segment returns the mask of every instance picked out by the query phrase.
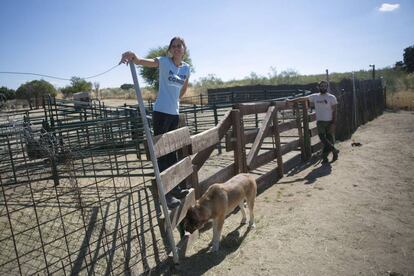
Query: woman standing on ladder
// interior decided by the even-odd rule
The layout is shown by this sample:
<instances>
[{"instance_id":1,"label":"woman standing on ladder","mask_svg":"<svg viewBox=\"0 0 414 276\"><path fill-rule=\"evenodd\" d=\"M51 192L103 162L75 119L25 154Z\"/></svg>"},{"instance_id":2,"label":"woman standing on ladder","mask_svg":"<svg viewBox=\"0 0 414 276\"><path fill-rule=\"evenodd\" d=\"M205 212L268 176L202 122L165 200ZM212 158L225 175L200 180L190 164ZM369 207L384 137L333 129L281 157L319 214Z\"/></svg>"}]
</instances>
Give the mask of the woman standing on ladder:
<instances>
[{"instance_id":1,"label":"woman standing on ladder","mask_svg":"<svg viewBox=\"0 0 414 276\"><path fill-rule=\"evenodd\" d=\"M190 66L182 60L187 48L183 38L179 37L174 37L170 42L168 48L168 56L164 56L151 59L140 58L134 53L130 51L123 53L120 63L127 63L132 62L137 65L141 65L146 67L159 68L159 88L157 98L153 108L153 130L155 136L177 129L179 120L179 109L180 99L185 93L188 86L190 71ZM180 203L179 198L185 197L188 191L176 186L173 190L166 194L166 198L167 204L170 209L177 207ZM177 152L173 152L157 159L160 172L161 172L177 162Z\"/></svg>"}]
</instances>

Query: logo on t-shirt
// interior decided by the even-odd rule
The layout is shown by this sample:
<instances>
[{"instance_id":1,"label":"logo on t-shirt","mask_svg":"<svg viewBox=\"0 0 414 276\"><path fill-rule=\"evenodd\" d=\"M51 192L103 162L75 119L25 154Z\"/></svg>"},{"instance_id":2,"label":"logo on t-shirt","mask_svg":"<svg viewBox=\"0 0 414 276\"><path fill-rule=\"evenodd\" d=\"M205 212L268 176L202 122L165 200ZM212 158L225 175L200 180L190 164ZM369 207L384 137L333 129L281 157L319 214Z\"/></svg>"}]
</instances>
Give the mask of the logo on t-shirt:
<instances>
[{"instance_id":1,"label":"logo on t-shirt","mask_svg":"<svg viewBox=\"0 0 414 276\"><path fill-rule=\"evenodd\" d=\"M328 102L325 98L324 100L317 100L316 102L321 104L325 103L323 104L328 104Z\"/></svg>"},{"instance_id":2,"label":"logo on t-shirt","mask_svg":"<svg viewBox=\"0 0 414 276\"><path fill-rule=\"evenodd\" d=\"M176 74L174 74L170 69L169 71L169 75L168 80L170 84L171 85L179 87L183 85L186 79L186 75Z\"/></svg>"}]
</instances>

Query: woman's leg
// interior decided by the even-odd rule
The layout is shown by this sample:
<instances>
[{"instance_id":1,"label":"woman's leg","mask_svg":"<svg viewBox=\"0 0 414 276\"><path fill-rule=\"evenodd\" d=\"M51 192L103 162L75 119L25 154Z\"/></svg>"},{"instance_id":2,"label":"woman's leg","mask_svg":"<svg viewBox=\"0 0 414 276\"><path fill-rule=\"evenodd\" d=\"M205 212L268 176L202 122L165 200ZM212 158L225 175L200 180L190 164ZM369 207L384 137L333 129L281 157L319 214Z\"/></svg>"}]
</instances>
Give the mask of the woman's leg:
<instances>
[{"instance_id":1,"label":"woman's leg","mask_svg":"<svg viewBox=\"0 0 414 276\"><path fill-rule=\"evenodd\" d=\"M154 136L160 135L172 130L176 129L178 126L178 115L172 115L164 113L153 111L153 126ZM177 162L176 151L168 154L157 159L160 173ZM166 198L167 204L170 209L173 209L182 203L173 195L172 190L166 194Z\"/></svg>"},{"instance_id":2,"label":"woman's leg","mask_svg":"<svg viewBox=\"0 0 414 276\"><path fill-rule=\"evenodd\" d=\"M174 115L153 111L153 126L154 136L160 135L175 129L178 127L178 121L179 115ZM158 159L158 164L160 173L177 162L177 157L176 152L173 152L159 158Z\"/></svg>"}]
</instances>

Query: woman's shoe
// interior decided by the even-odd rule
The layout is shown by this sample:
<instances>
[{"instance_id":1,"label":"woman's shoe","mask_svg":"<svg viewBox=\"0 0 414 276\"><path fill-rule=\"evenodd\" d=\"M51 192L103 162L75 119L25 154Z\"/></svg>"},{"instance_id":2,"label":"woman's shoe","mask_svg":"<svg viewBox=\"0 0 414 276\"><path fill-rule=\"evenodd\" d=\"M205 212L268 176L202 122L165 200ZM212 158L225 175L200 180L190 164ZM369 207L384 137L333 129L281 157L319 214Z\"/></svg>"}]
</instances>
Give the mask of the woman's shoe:
<instances>
[{"instance_id":1,"label":"woman's shoe","mask_svg":"<svg viewBox=\"0 0 414 276\"><path fill-rule=\"evenodd\" d=\"M178 186L176 186L176 187L172 189L169 193L176 198L181 199L186 197L186 196L189 192L189 190L187 189L182 189Z\"/></svg>"},{"instance_id":2,"label":"woman's shoe","mask_svg":"<svg viewBox=\"0 0 414 276\"><path fill-rule=\"evenodd\" d=\"M167 193L165 197L166 199L167 206L169 209L173 209L177 207L181 204L181 201L179 200L169 193Z\"/></svg>"}]
</instances>

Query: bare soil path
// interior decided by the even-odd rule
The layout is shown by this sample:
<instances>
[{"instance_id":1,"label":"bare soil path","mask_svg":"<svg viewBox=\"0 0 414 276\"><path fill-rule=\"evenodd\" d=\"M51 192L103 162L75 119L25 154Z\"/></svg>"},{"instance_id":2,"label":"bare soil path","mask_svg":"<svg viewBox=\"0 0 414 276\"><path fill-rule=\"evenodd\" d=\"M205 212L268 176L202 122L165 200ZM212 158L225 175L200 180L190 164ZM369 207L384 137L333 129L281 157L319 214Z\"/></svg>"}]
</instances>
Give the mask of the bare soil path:
<instances>
[{"instance_id":1,"label":"bare soil path","mask_svg":"<svg viewBox=\"0 0 414 276\"><path fill-rule=\"evenodd\" d=\"M350 140L339 143L340 157L338 161L329 165L321 165L315 157L300 169L289 173L276 184L257 197L255 211L257 228L247 233L247 226L239 226L241 214L233 215L226 220L219 253L208 253L207 250L212 234L211 230L204 232L181 265L178 274L185 275L379 275L414 275L414 112L387 113L359 128ZM357 147L350 146L354 141L362 144Z\"/></svg>"}]
</instances>

